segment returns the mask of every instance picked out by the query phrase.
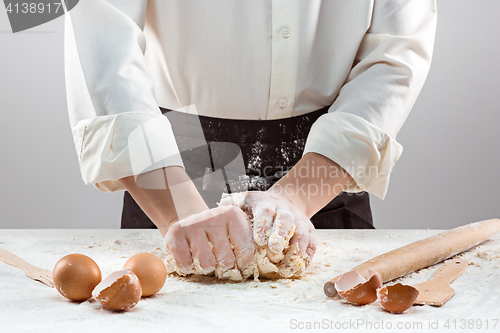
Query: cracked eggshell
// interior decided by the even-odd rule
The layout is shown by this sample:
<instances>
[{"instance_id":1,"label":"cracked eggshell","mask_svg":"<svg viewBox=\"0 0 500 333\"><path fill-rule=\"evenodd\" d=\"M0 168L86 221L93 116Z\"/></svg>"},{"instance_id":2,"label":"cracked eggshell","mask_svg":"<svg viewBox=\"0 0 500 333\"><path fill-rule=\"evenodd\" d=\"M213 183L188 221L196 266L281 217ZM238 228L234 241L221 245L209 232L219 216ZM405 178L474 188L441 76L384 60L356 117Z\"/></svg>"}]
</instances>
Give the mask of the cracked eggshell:
<instances>
[{"instance_id":1,"label":"cracked eggshell","mask_svg":"<svg viewBox=\"0 0 500 333\"><path fill-rule=\"evenodd\" d=\"M142 296L145 297L156 294L163 286L166 280L167 273L165 265L159 257L152 253L142 252L144 253L139 253L129 258L124 266L130 268L133 273L138 277L142 288Z\"/></svg>"},{"instance_id":2,"label":"cracked eggshell","mask_svg":"<svg viewBox=\"0 0 500 333\"><path fill-rule=\"evenodd\" d=\"M413 305L419 294L418 290L411 286L398 283L391 286L386 286L379 291L379 300L382 307L386 310L392 313L402 313Z\"/></svg>"},{"instance_id":3,"label":"cracked eggshell","mask_svg":"<svg viewBox=\"0 0 500 333\"><path fill-rule=\"evenodd\" d=\"M111 310L120 311L128 310L134 307L140 300L142 294L142 290L138 277L128 268L126 268L121 270L113 272L108 276L99 284L95 288L92 293L92 296L106 308Z\"/></svg>"},{"instance_id":4,"label":"cracked eggshell","mask_svg":"<svg viewBox=\"0 0 500 333\"><path fill-rule=\"evenodd\" d=\"M92 297L92 291L101 281L101 272L97 264L88 256L81 254L69 254L59 260L54 267L53 272L53 279L55 287L62 296L74 301L84 301Z\"/></svg>"},{"instance_id":5,"label":"cracked eggshell","mask_svg":"<svg viewBox=\"0 0 500 333\"><path fill-rule=\"evenodd\" d=\"M339 296L352 303L360 305L365 305L374 302L377 298L377 291L382 285L383 281L381 275L377 272L372 270L368 270L368 281L364 278L355 270L351 270L340 277L335 284L335 287Z\"/></svg>"}]
</instances>

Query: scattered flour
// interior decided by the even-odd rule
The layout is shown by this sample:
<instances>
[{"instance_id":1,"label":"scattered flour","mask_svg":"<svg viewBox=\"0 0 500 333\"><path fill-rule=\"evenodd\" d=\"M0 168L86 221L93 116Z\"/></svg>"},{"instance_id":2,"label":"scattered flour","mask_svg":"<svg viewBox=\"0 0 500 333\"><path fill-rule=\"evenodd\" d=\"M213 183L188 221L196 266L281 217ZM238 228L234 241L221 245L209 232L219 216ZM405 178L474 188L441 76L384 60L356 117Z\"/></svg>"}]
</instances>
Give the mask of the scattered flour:
<instances>
[{"instance_id":1,"label":"scattered flour","mask_svg":"<svg viewBox=\"0 0 500 333\"><path fill-rule=\"evenodd\" d=\"M134 309L125 313L113 313L102 309L99 304L91 299L81 303L68 302L53 289L27 278L22 271L0 262L1 296L0 311L2 315L0 331L81 332L108 330L112 331L185 332L191 331L218 332L236 328L241 332L270 331L290 331L291 323L344 323L361 320L365 323L391 323L394 328L398 322L409 324L421 323L424 329L409 329L404 332L421 332L427 330L429 322L439 320L441 329L446 322L460 324L460 320L490 321L498 317L498 305L500 301L500 278L496 254L500 249L500 233L492 241L483 243L476 249L463 253L461 257L482 266L469 266L466 272L451 284L456 294L443 307L417 306L398 316L384 312L376 302L365 306L352 306L336 298L328 298L322 293L325 282L359 264L358 259L365 260L420 239L436 234L438 230L318 230L318 249L308 269L301 279L262 280L258 283L251 280L235 283L212 276L170 274L163 288L156 296L142 299ZM103 276L122 268L127 258L139 252L152 252L164 259L163 240L158 230L10 230L4 229L0 246L37 266L50 270L62 256L72 253L82 253L94 259L101 269ZM398 282L412 285L428 280L440 266L439 264L397 279ZM357 331L371 331L360 325ZM334 327L324 331L337 331Z\"/></svg>"}]
</instances>

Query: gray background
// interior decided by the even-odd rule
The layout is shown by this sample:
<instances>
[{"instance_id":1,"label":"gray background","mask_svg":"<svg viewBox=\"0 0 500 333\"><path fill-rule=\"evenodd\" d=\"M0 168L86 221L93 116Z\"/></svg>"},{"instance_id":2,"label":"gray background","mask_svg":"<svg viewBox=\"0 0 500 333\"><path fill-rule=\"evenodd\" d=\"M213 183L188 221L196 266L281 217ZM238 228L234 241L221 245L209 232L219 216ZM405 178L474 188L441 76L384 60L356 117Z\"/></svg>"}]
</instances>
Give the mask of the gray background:
<instances>
[{"instance_id":1,"label":"gray background","mask_svg":"<svg viewBox=\"0 0 500 333\"><path fill-rule=\"evenodd\" d=\"M500 4L499 0L438 0L438 26L433 63L425 87L397 139L404 147L404 152L392 173L390 189L384 202L372 196L372 207L376 228L421 228L444 229L476 221L500 216L500 172L498 165L500 161L498 125L500 121L499 103L500 99L500 46L498 41ZM63 68L63 17L21 33L11 34L6 12L1 8L0 13L0 77L1 145L0 228L119 228L120 224L122 193L101 193L92 186L85 186L81 180L76 153L73 144L66 107Z\"/></svg>"}]
</instances>

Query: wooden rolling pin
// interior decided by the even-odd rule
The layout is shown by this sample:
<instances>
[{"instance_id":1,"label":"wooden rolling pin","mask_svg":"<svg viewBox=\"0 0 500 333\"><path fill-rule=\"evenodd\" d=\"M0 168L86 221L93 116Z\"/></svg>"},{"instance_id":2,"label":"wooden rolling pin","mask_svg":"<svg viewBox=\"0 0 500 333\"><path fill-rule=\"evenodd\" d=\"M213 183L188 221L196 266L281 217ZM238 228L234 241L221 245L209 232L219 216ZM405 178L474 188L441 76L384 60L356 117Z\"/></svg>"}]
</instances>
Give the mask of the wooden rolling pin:
<instances>
[{"instance_id":1,"label":"wooden rolling pin","mask_svg":"<svg viewBox=\"0 0 500 333\"><path fill-rule=\"evenodd\" d=\"M383 281L386 282L415 271L435 264L464 251L465 251L486 240L499 231L500 231L500 219L490 219L461 226L407 245L378 256L363 263L355 267L359 274L365 278L368 278L367 270L369 269L377 271L381 274ZM330 297L334 297L337 293L335 287L335 282L341 277L338 276L324 284L324 290L325 294Z\"/></svg>"}]
</instances>

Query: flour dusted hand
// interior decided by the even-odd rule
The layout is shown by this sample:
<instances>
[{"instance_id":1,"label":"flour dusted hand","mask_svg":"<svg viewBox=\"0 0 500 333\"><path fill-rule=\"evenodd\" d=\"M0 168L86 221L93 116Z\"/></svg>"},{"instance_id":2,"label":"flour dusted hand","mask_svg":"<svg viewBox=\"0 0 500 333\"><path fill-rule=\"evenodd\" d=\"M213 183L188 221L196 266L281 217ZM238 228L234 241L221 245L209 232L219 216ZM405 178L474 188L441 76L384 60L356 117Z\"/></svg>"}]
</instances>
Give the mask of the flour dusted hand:
<instances>
[{"instance_id":1,"label":"flour dusted hand","mask_svg":"<svg viewBox=\"0 0 500 333\"><path fill-rule=\"evenodd\" d=\"M312 259L316 248L316 231L308 218L289 202L272 193L254 191L223 195L219 207L212 209L212 224L218 225L215 221L224 221L228 218L237 218L241 219L237 224L250 234L251 247L247 244L245 248L252 248L254 252L246 251L244 261L231 261L230 249L225 244L225 251L219 248L224 242L215 243L201 235L197 236L188 236L190 232L197 233L191 226L199 224L201 216L180 221L173 231L168 231L165 241L167 252L167 269L169 273L176 272L181 275L194 274L214 274L218 277L238 281L251 277L278 278L301 277ZM209 248L217 260L197 255L197 251L191 250L193 261L180 261L188 257L187 251L184 255L176 255L183 246L187 250L186 244L178 244L173 240L178 238L178 233L186 234L185 238L190 240L190 248L194 249L204 247ZM237 211L223 217L218 218L215 211L226 209L237 209ZM244 213L248 229L241 226L243 220L238 212ZM241 248L232 247L236 257L241 256ZM196 239L203 244L193 244Z\"/></svg>"},{"instance_id":2,"label":"flour dusted hand","mask_svg":"<svg viewBox=\"0 0 500 333\"><path fill-rule=\"evenodd\" d=\"M254 272L255 247L252 237L251 224L247 216L238 206L225 206L211 209L190 216L171 225L165 236L165 246L167 253L167 272L175 271L181 275L194 274L215 274L221 278L230 278L236 280L240 280L249 276Z\"/></svg>"},{"instance_id":3,"label":"flour dusted hand","mask_svg":"<svg viewBox=\"0 0 500 333\"><path fill-rule=\"evenodd\" d=\"M315 252L317 243L316 231L310 220L290 202L286 198L267 191L250 191L225 195L221 199L220 206L234 205L240 207L249 217L252 222L253 236L257 248L256 255L256 264L259 275L267 278L292 277L299 277L303 275Z\"/></svg>"}]
</instances>

